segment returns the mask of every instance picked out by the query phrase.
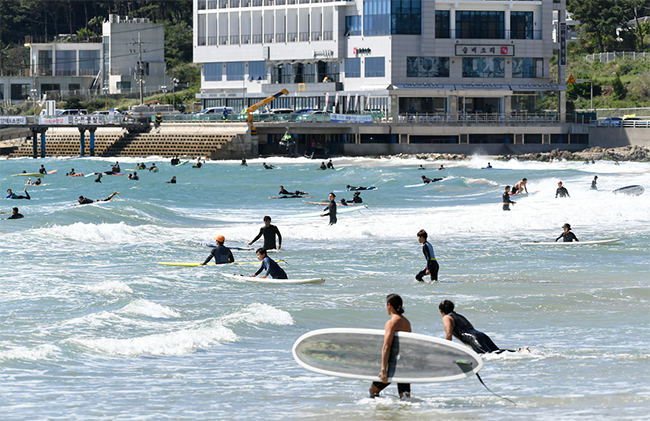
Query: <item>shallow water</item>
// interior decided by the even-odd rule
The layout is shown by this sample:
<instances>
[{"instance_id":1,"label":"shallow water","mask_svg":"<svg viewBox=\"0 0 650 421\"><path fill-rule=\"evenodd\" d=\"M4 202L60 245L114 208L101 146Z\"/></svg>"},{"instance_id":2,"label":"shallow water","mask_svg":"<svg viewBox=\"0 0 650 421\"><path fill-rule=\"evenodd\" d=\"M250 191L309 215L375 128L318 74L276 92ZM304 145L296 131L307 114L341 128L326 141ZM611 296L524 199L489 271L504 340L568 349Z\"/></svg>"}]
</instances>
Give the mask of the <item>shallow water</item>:
<instances>
[{"instance_id":1,"label":"shallow water","mask_svg":"<svg viewBox=\"0 0 650 421\"><path fill-rule=\"evenodd\" d=\"M209 162L201 169L174 167L150 157L162 169L157 174L139 170L140 181L128 181L125 176L106 176L101 180L63 177L70 168L86 173L108 169L109 159L20 159L0 161L1 188L22 191L26 178L9 175L36 171L41 164L60 171L43 179L47 185L28 187L32 200L3 201L2 212L18 205L26 219L0 221L2 243L0 357L3 418L15 420L48 419L292 419L427 420L440 417L452 420L505 418L564 419L646 419L650 401L649 350L650 331L649 288L650 192L634 197L611 194L613 189L638 183L650 189L650 163L581 163L493 162L494 170L483 170L485 157L461 162L351 158L334 159L337 171L316 171L319 163L305 159L267 158L277 169L262 170L262 160L250 160L247 168L234 161ZM291 345L306 331L329 327L382 328L386 320L384 297L393 292L401 294L414 332L444 337L437 305L443 298L455 301L458 310L503 348L531 347L531 354L488 355L481 376L492 391L516 401L517 407L489 393L475 378L447 383L413 385L413 399L402 403L391 385L378 400L367 399L368 382L323 377L305 370L292 360ZM187 268L156 265L158 261L201 262L210 250L186 240L207 241L223 233L229 246L244 246L258 233L264 215L270 215L283 234L283 251L271 257L282 259L289 278L324 276L325 284L284 286L241 283L222 274L255 272L257 265ZM360 194L369 209L340 215L338 225L328 227L327 218L296 219L289 216L322 210L299 199L269 200L282 184L289 190L307 190L314 200L325 200L330 190L349 200L346 184L380 187ZM439 282L420 284L413 277L425 264L415 233L422 228L427 230L441 266ZM581 241L621 237L616 244L575 247L523 247L521 241L554 241L567 221ZM511 213L500 210L503 187L525 178L532 195L517 198ZM98 200L115 191L121 192L115 202L70 207L80 194ZM557 180L563 181L572 198L554 199ZM446 178L431 185L414 187L422 175ZM254 252L234 251L237 261L255 261ZM122 169L135 168L135 158L121 161ZM601 191L588 190L595 174ZM165 184L175 174L177 185ZM442 162L448 170L435 171Z\"/></svg>"}]
</instances>

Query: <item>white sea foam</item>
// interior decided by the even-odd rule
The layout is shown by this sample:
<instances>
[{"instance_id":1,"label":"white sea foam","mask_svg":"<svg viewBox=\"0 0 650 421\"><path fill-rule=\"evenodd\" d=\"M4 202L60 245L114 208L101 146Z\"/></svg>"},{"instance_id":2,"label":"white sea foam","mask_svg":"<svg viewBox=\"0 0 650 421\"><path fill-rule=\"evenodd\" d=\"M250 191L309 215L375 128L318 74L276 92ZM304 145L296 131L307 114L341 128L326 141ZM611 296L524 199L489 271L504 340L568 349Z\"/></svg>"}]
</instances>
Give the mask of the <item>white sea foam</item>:
<instances>
[{"instance_id":1,"label":"white sea foam","mask_svg":"<svg viewBox=\"0 0 650 421\"><path fill-rule=\"evenodd\" d=\"M15 347L4 350L0 350L0 361L13 360L27 360L34 361L46 359L60 352L60 348L50 344L46 344L33 347Z\"/></svg>"},{"instance_id":2,"label":"white sea foam","mask_svg":"<svg viewBox=\"0 0 650 421\"><path fill-rule=\"evenodd\" d=\"M118 313L133 316L145 316L155 318L175 318L180 317L180 313L172 309L150 301L142 299L137 299L116 312Z\"/></svg>"},{"instance_id":3,"label":"white sea foam","mask_svg":"<svg viewBox=\"0 0 650 421\"><path fill-rule=\"evenodd\" d=\"M91 339L81 338L70 339L70 342L74 343L93 352L114 356L173 355L186 355L194 352L198 349L206 349L216 344L235 342L238 338L233 331L221 326L216 327L207 327L188 329L172 332L139 337L121 339L113 338L95 338Z\"/></svg>"},{"instance_id":4,"label":"white sea foam","mask_svg":"<svg viewBox=\"0 0 650 421\"><path fill-rule=\"evenodd\" d=\"M290 314L283 310L277 309L267 304L253 303L231 314L224 316L220 319L225 325L231 325L239 323L246 323L255 325L262 324L285 325L293 325L294 321Z\"/></svg>"},{"instance_id":5,"label":"white sea foam","mask_svg":"<svg viewBox=\"0 0 650 421\"><path fill-rule=\"evenodd\" d=\"M104 294L130 294L134 291L126 284L122 282L118 281L104 281L97 284L87 285L86 288L91 291Z\"/></svg>"}]
</instances>

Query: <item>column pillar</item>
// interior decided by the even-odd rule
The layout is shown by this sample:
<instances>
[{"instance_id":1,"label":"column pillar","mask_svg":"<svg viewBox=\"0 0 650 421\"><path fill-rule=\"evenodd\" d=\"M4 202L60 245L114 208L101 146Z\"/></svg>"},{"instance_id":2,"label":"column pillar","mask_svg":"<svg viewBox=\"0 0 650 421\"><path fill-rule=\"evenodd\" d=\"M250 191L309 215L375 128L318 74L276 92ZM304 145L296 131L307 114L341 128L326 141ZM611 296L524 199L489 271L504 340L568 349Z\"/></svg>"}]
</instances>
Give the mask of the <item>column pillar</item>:
<instances>
[{"instance_id":1,"label":"column pillar","mask_svg":"<svg viewBox=\"0 0 650 421\"><path fill-rule=\"evenodd\" d=\"M44 158L45 158L46 154L46 137L45 132L44 130L41 134L41 157Z\"/></svg>"},{"instance_id":2,"label":"column pillar","mask_svg":"<svg viewBox=\"0 0 650 421\"><path fill-rule=\"evenodd\" d=\"M95 156L95 139L94 135L96 130L96 128L91 128L89 129L90 135L90 156Z\"/></svg>"},{"instance_id":3,"label":"column pillar","mask_svg":"<svg viewBox=\"0 0 650 421\"><path fill-rule=\"evenodd\" d=\"M32 141L33 153L33 157L35 160L38 156L38 146L37 144L38 132L33 129L32 130Z\"/></svg>"},{"instance_id":4,"label":"column pillar","mask_svg":"<svg viewBox=\"0 0 650 421\"><path fill-rule=\"evenodd\" d=\"M85 132L85 128L79 127L80 135L80 156L86 155L85 154L85 137L84 139Z\"/></svg>"}]
</instances>

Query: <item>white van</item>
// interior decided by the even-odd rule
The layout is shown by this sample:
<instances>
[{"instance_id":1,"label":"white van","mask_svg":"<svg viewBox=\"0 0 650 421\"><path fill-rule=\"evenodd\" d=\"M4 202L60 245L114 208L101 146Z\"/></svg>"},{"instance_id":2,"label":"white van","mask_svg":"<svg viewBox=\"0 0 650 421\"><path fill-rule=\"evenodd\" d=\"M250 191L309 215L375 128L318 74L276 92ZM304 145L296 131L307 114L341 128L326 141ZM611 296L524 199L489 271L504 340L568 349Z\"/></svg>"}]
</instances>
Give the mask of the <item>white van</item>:
<instances>
[{"instance_id":1,"label":"white van","mask_svg":"<svg viewBox=\"0 0 650 421\"><path fill-rule=\"evenodd\" d=\"M84 115L88 115L88 113L87 109L65 109L58 115L62 116L66 116L73 115L71 116Z\"/></svg>"},{"instance_id":2,"label":"white van","mask_svg":"<svg viewBox=\"0 0 650 421\"><path fill-rule=\"evenodd\" d=\"M210 115L223 115L225 110L228 115L235 114L234 108L230 107L211 107L204 109L197 114Z\"/></svg>"}]
</instances>

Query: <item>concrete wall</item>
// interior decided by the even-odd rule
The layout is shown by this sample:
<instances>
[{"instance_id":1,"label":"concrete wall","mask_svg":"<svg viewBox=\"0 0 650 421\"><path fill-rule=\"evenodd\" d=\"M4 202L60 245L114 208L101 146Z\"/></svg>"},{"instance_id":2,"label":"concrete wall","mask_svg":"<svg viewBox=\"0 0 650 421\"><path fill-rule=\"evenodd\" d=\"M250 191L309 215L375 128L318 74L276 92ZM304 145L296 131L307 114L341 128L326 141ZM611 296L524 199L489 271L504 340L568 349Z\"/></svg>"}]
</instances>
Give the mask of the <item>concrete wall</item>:
<instances>
[{"instance_id":1,"label":"concrete wall","mask_svg":"<svg viewBox=\"0 0 650 421\"><path fill-rule=\"evenodd\" d=\"M474 155L472 154L489 155L514 155L513 151L502 144L465 144L461 145L457 144L389 144L343 144L342 147L344 156L362 156L375 155L414 154L439 153ZM544 145L537 144L533 145L516 145L518 152L523 153L549 152L554 149L567 150L580 150L585 148L586 144L565 145L567 144L556 144Z\"/></svg>"},{"instance_id":2,"label":"concrete wall","mask_svg":"<svg viewBox=\"0 0 650 421\"><path fill-rule=\"evenodd\" d=\"M608 148L618 147L632 145L650 147L650 128L623 128L589 127L589 147L598 146Z\"/></svg>"}]
</instances>

